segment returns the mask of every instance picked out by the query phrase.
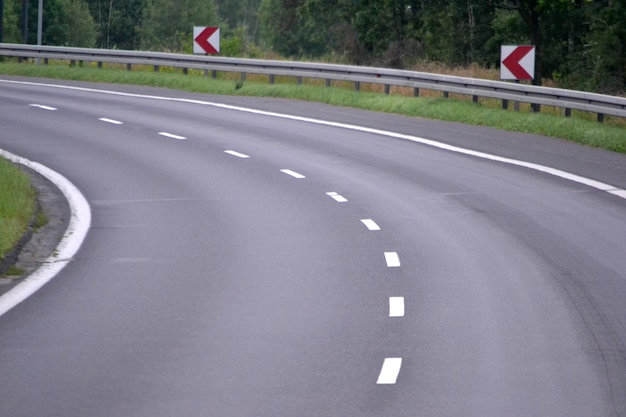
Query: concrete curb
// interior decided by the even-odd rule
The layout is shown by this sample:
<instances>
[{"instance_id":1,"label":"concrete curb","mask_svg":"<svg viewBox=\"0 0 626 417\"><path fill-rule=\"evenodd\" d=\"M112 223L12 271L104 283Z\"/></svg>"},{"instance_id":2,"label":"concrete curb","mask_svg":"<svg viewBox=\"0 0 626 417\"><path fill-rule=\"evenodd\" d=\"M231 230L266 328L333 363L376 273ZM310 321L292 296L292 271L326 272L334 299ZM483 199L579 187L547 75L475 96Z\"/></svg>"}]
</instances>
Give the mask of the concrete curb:
<instances>
[{"instance_id":1,"label":"concrete curb","mask_svg":"<svg viewBox=\"0 0 626 417\"><path fill-rule=\"evenodd\" d=\"M80 248L86 236L91 224L91 211L86 199L78 189L67 179L58 173L40 164L0 149L0 156L31 169L48 180L61 191L69 205L70 213L68 225L53 254L43 261L35 271L0 297L0 316L1 316L27 298L57 275L73 258Z\"/></svg>"}]
</instances>

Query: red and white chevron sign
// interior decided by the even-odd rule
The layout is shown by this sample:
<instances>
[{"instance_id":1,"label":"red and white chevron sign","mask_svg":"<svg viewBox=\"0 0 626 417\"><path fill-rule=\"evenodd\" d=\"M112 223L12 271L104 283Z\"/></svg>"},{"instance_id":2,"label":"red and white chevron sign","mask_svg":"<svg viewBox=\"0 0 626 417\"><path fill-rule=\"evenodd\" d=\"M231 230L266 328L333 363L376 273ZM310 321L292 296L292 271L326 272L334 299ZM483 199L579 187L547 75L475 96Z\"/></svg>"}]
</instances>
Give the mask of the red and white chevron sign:
<instances>
[{"instance_id":1,"label":"red and white chevron sign","mask_svg":"<svg viewBox=\"0 0 626 417\"><path fill-rule=\"evenodd\" d=\"M531 80L534 78L535 58L535 47L526 45L519 46L511 45L501 45L501 56L500 79L505 80Z\"/></svg>"},{"instance_id":2,"label":"red and white chevron sign","mask_svg":"<svg viewBox=\"0 0 626 417\"><path fill-rule=\"evenodd\" d=\"M198 27L193 27L193 39L194 37L193 50L193 54L219 54L220 46L220 31L219 27Z\"/></svg>"}]
</instances>

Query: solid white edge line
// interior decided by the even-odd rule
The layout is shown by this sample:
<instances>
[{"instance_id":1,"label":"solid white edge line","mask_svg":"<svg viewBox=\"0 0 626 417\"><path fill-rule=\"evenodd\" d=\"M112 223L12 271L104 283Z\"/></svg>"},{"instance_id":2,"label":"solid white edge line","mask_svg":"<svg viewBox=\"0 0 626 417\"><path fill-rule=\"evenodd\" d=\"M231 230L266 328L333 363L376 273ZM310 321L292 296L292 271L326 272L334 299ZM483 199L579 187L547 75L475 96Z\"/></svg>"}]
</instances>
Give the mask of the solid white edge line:
<instances>
[{"instance_id":1,"label":"solid white edge line","mask_svg":"<svg viewBox=\"0 0 626 417\"><path fill-rule=\"evenodd\" d=\"M224 152L230 155L240 158L244 159L246 158L250 158L250 156L245 154L241 153L231 150L225 150Z\"/></svg>"},{"instance_id":2,"label":"solid white edge line","mask_svg":"<svg viewBox=\"0 0 626 417\"><path fill-rule=\"evenodd\" d=\"M405 313L404 297L389 297L389 317L404 317Z\"/></svg>"},{"instance_id":3,"label":"solid white edge line","mask_svg":"<svg viewBox=\"0 0 626 417\"><path fill-rule=\"evenodd\" d=\"M400 267L400 262L399 255L395 252L385 252L384 254L387 266L388 267Z\"/></svg>"},{"instance_id":4,"label":"solid white edge line","mask_svg":"<svg viewBox=\"0 0 626 417\"><path fill-rule=\"evenodd\" d=\"M401 368L402 362L402 357L392 357L390 358L385 358L382 366L377 380L377 384L396 384L399 373Z\"/></svg>"},{"instance_id":5,"label":"solid white edge line","mask_svg":"<svg viewBox=\"0 0 626 417\"><path fill-rule=\"evenodd\" d=\"M325 194L329 196L337 202L341 203L348 202L348 201L346 198L339 194L335 192L328 192Z\"/></svg>"},{"instance_id":6,"label":"solid white edge line","mask_svg":"<svg viewBox=\"0 0 626 417\"><path fill-rule=\"evenodd\" d=\"M18 156L7 151L0 149L0 156L5 158L15 163L21 164L37 172L49 180L63 193L69 204L70 210L70 217L68 226L60 242L56 248L55 254L46 259L40 267L9 291L0 297L0 316L1 316L27 298L52 279L69 263L80 248L87 234L91 224L91 211L88 202L79 190L67 179L60 174L40 164Z\"/></svg>"},{"instance_id":7,"label":"solid white edge line","mask_svg":"<svg viewBox=\"0 0 626 417\"><path fill-rule=\"evenodd\" d=\"M371 231L377 231L381 230L380 226L374 221L371 219L361 219L361 222Z\"/></svg>"},{"instance_id":8,"label":"solid white edge line","mask_svg":"<svg viewBox=\"0 0 626 417\"><path fill-rule=\"evenodd\" d=\"M186 137L166 132L158 132L159 135L170 138L179 140L183 140L187 139Z\"/></svg>"},{"instance_id":9,"label":"solid white edge line","mask_svg":"<svg viewBox=\"0 0 626 417\"><path fill-rule=\"evenodd\" d=\"M306 178L305 176L297 172L293 171L289 169L281 169L281 173L282 172L293 177L298 179L302 179Z\"/></svg>"},{"instance_id":10,"label":"solid white edge line","mask_svg":"<svg viewBox=\"0 0 626 417\"><path fill-rule=\"evenodd\" d=\"M137 98L195 104L236 111L309 123L340 128L385 136L409 141L444 150L526 168L588 186L614 195L626 200L626 190L608 184L571 173L542 165L471 150L415 136L359 126L304 117L271 112L224 104L183 98L172 98L159 96L145 95L82 87L0 79L1 83L15 84L64 89Z\"/></svg>"},{"instance_id":11,"label":"solid white edge line","mask_svg":"<svg viewBox=\"0 0 626 417\"><path fill-rule=\"evenodd\" d=\"M124 123L122 122L117 120L106 118L99 118L98 120L102 121L103 122L112 124L117 125L121 125Z\"/></svg>"}]
</instances>

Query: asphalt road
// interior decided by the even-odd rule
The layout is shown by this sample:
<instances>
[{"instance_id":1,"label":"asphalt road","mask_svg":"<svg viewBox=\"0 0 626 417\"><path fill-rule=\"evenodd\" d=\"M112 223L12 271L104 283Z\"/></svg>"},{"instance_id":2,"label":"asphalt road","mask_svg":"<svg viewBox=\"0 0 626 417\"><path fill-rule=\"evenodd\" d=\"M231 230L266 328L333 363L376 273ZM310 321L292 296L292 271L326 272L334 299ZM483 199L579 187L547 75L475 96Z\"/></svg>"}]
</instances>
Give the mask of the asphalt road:
<instances>
[{"instance_id":1,"label":"asphalt road","mask_svg":"<svg viewBox=\"0 0 626 417\"><path fill-rule=\"evenodd\" d=\"M0 147L46 165L70 179L85 195L92 208L92 227L82 249L60 275L0 319L0 417L65 416L211 416L230 417L325 416L564 416L626 416L626 199L581 184L528 169L375 134L188 102L0 82ZM201 96L146 88L89 85L93 88L211 101L398 132L553 167L626 189L626 157L541 137L283 100Z\"/></svg>"}]
</instances>

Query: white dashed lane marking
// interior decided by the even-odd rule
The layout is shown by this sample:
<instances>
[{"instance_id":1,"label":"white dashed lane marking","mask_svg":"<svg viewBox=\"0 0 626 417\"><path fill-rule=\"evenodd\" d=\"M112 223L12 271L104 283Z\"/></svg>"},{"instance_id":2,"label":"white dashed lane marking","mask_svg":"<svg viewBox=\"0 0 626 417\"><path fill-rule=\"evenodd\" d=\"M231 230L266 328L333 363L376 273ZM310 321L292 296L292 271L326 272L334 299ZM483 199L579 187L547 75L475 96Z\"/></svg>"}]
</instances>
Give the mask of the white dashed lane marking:
<instances>
[{"instance_id":1,"label":"white dashed lane marking","mask_svg":"<svg viewBox=\"0 0 626 417\"><path fill-rule=\"evenodd\" d=\"M389 297L389 317L404 317L405 311L404 297Z\"/></svg>"},{"instance_id":2,"label":"white dashed lane marking","mask_svg":"<svg viewBox=\"0 0 626 417\"><path fill-rule=\"evenodd\" d=\"M371 219L361 219L361 222L371 231L377 231L381 230L380 226L375 222Z\"/></svg>"},{"instance_id":3,"label":"white dashed lane marking","mask_svg":"<svg viewBox=\"0 0 626 417\"><path fill-rule=\"evenodd\" d=\"M178 140L183 140L187 139L186 137L166 132L159 132L158 134L162 136Z\"/></svg>"},{"instance_id":4,"label":"white dashed lane marking","mask_svg":"<svg viewBox=\"0 0 626 417\"><path fill-rule=\"evenodd\" d=\"M225 150L224 152L230 155L240 158L244 159L246 158L250 158L250 156L245 154L241 153L231 150Z\"/></svg>"},{"instance_id":5,"label":"white dashed lane marking","mask_svg":"<svg viewBox=\"0 0 626 417\"><path fill-rule=\"evenodd\" d=\"M398 357L393 357L391 358L385 358L384 362L377 380L377 384L395 384L397 380L401 368L402 362L402 358Z\"/></svg>"},{"instance_id":6,"label":"white dashed lane marking","mask_svg":"<svg viewBox=\"0 0 626 417\"><path fill-rule=\"evenodd\" d=\"M400 267L400 260L398 254L395 252L385 252L384 254L386 262L388 267Z\"/></svg>"},{"instance_id":7,"label":"white dashed lane marking","mask_svg":"<svg viewBox=\"0 0 626 417\"><path fill-rule=\"evenodd\" d=\"M124 123L122 122L117 120L106 118L99 118L99 120L103 122L112 124L116 125L120 125Z\"/></svg>"},{"instance_id":8,"label":"white dashed lane marking","mask_svg":"<svg viewBox=\"0 0 626 417\"><path fill-rule=\"evenodd\" d=\"M341 203L349 201L346 198L339 194L335 192L328 192L325 194L329 196L332 198L336 201Z\"/></svg>"},{"instance_id":9,"label":"white dashed lane marking","mask_svg":"<svg viewBox=\"0 0 626 417\"><path fill-rule=\"evenodd\" d=\"M45 110L52 111L56 111L57 109L57 108L44 105L38 104L31 104L28 106Z\"/></svg>"},{"instance_id":10,"label":"white dashed lane marking","mask_svg":"<svg viewBox=\"0 0 626 417\"><path fill-rule=\"evenodd\" d=\"M305 176L297 172L293 171L289 169L282 169L281 172L282 172L293 177L298 179L302 179L306 178Z\"/></svg>"}]
</instances>

